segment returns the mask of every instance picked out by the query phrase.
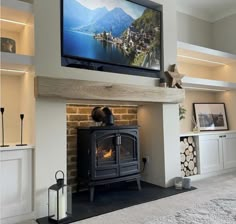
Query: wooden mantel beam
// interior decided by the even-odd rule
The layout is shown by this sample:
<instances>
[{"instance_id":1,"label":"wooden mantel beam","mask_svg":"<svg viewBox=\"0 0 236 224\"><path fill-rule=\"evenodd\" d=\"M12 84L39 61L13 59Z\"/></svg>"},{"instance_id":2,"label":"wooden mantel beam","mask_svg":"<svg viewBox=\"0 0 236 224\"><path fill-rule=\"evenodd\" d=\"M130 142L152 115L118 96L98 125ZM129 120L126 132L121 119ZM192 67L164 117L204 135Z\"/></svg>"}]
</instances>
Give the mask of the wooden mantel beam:
<instances>
[{"instance_id":1,"label":"wooden mantel beam","mask_svg":"<svg viewBox=\"0 0 236 224\"><path fill-rule=\"evenodd\" d=\"M37 76L35 79L35 97L49 97L65 99L72 100L93 100L116 101L143 102L152 102L175 103L179 103L183 101L185 96L185 91L182 89L171 88L155 87L135 85L119 84L114 84L101 82L89 81L84 81L72 79L65 79L53 78Z\"/></svg>"}]
</instances>

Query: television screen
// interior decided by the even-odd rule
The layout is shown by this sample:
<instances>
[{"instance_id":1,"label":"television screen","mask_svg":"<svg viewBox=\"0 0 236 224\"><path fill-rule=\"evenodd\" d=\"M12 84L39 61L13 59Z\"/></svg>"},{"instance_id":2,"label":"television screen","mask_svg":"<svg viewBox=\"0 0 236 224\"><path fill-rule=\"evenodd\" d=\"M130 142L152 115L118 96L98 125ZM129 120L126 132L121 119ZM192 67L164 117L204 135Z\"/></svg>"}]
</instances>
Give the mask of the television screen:
<instances>
[{"instance_id":1,"label":"television screen","mask_svg":"<svg viewBox=\"0 0 236 224\"><path fill-rule=\"evenodd\" d=\"M126 0L64 0L62 3L62 57L87 60L97 62L107 63L113 65L125 66L145 69L160 70L161 62L161 11Z\"/></svg>"}]
</instances>

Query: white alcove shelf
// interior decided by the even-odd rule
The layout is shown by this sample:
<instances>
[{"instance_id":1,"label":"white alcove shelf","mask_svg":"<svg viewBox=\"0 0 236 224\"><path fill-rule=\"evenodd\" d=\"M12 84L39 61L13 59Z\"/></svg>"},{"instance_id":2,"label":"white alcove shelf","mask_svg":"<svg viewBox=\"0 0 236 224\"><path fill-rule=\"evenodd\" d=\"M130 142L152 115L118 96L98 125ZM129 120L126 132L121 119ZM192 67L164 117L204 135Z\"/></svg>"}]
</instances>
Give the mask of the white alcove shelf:
<instances>
[{"instance_id":1,"label":"white alcove shelf","mask_svg":"<svg viewBox=\"0 0 236 224\"><path fill-rule=\"evenodd\" d=\"M26 56L34 56L34 25L33 8L32 4L16 0L1 0L1 4L0 8L1 12L0 18L1 32L1 38L9 38L15 41L15 46L16 50L15 57L13 52L11 56L5 52L1 52L1 67L4 67L7 63L7 67L13 69L19 69L13 66L23 63L22 65L28 64L31 65L32 61L30 58L26 59ZM25 63L27 59L29 62Z\"/></svg>"},{"instance_id":2,"label":"white alcove shelf","mask_svg":"<svg viewBox=\"0 0 236 224\"><path fill-rule=\"evenodd\" d=\"M178 49L177 61L181 64L182 63L185 65L195 65L195 66L208 68L211 70L221 68L225 66L230 66L236 63L236 55L216 50L207 48L186 43L178 41L177 43ZM217 80L206 78L199 78L195 76L194 77L190 76L185 76L182 80L184 88L189 89L199 90L218 91L225 91L236 90L236 83L221 80Z\"/></svg>"},{"instance_id":3,"label":"white alcove shelf","mask_svg":"<svg viewBox=\"0 0 236 224\"><path fill-rule=\"evenodd\" d=\"M178 41L177 44L177 58L178 62L184 62L193 64L197 64L210 67L214 67L224 65L228 65L232 63L236 63L236 55L221 51L203 47L182 42Z\"/></svg>"},{"instance_id":4,"label":"white alcove shelf","mask_svg":"<svg viewBox=\"0 0 236 224\"><path fill-rule=\"evenodd\" d=\"M1 69L11 70L15 70L27 72L32 70L33 68L33 56L16 54L12 53L1 52ZM1 72L8 73L12 73L9 71L3 71Z\"/></svg>"},{"instance_id":5,"label":"white alcove shelf","mask_svg":"<svg viewBox=\"0 0 236 224\"><path fill-rule=\"evenodd\" d=\"M182 80L183 84L183 88L187 89L202 90L208 91L206 90L213 91L225 91L236 90L236 83L227 82L223 81L214 80L199 78L197 78L185 76Z\"/></svg>"}]
</instances>

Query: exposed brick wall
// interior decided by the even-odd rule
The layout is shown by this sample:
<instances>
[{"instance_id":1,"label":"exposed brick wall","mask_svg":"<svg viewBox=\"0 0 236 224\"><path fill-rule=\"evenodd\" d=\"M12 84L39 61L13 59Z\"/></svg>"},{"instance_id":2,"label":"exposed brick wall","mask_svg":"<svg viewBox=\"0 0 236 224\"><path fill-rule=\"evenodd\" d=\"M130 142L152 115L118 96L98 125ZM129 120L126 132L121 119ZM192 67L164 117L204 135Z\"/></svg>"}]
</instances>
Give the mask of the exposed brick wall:
<instances>
[{"instance_id":1,"label":"exposed brick wall","mask_svg":"<svg viewBox=\"0 0 236 224\"><path fill-rule=\"evenodd\" d=\"M115 125L137 125L137 112L138 108L134 106L120 106L98 105L82 105L68 104L66 110L67 108L67 169L68 185L72 185L73 191L76 191L77 183L76 185L77 180L76 175L77 177L77 145L76 138L77 140L76 133L77 135L76 127L80 126L87 127L91 126L95 126L95 122L91 119L91 113L92 109L96 106L107 106L111 109L114 116L114 121Z\"/></svg>"}]
</instances>

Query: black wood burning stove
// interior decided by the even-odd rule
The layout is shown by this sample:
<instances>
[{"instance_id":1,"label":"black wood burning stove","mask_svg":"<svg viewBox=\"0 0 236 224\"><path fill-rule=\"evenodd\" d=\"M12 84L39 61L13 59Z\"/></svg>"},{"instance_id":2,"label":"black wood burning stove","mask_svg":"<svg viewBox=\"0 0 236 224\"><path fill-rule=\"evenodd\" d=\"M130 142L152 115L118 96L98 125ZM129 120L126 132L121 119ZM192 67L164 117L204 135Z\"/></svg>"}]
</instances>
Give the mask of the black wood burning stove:
<instances>
[{"instance_id":1,"label":"black wood burning stove","mask_svg":"<svg viewBox=\"0 0 236 224\"><path fill-rule=\"evenodd\" d=\"M132 179L137 181L138 189L141 190L140 181L140 166L139 143L139 135L137 126L98 126L100 127L78 128L77 131L77 156L78 168L77 172L79 181L78 185L80 188L80 183L86 183L90 190L90 201L93 201L94 197L94 192L95 186L105 184L123 181L132 180Z\"/></svg>"}]
</instances>

